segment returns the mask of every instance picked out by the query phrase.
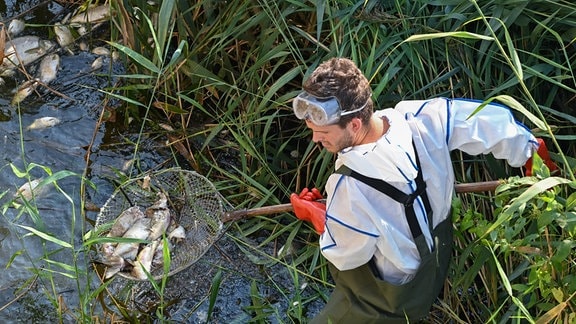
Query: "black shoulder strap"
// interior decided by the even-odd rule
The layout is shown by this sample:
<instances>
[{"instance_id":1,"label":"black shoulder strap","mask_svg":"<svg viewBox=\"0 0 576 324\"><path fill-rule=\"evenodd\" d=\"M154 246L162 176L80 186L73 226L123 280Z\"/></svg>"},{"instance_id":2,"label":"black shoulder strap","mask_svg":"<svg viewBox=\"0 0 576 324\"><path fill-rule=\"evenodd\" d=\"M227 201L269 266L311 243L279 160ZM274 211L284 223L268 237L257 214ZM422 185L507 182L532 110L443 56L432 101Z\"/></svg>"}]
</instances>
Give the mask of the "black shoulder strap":
<instances>
[{"instance_id":1,"label":"black shoulder strap","mask_svg":"<svg viewBox=\"0 0 576 324\"><path fill-rule=\"evenodd\" d=\"M407 194L401 191L384 180L365 176L351 169L344 165L337 169L336 173L350 176L376 189L385 194L394 200L404 205L407 221L414 239L422 235L422 232L417 219L413 204L417 197L420 196L424 204L426 210L430 232L432 232L433 224L432 211L426 190L426 184L423 179L419 158L415 146L414 148L418 172L416 179L415 178L417 187L413 193Z\"/></svg>"}]
</instances>

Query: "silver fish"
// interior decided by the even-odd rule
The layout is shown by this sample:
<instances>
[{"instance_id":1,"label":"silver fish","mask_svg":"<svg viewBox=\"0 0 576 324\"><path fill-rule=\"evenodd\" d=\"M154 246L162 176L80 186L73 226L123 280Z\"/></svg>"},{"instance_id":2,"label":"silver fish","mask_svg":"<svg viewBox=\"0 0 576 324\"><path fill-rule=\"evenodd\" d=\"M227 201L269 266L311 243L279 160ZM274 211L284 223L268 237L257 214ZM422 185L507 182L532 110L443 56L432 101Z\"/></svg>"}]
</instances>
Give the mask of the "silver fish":
<instances>
[{"instance_id":1,"label":"silver fish","mask_svg":"<svg viewBox=\"0 0 576 324\"><path fill-rule=\"evenodd\" d=\"M47 128L52 127L59 124L62 121L56 117L52 117L48 116L46 117L42 117L35 120L30 125L26 127L26 130L34 130Z\"/></svg>"},{"instance_id":2,"label":"silver fish","mask_svg":"<svg viewBox=\"0 0 576 324\"><path fill-rule=\"evenodd\" d=\"M179 225L178 226L170 231L168 235L168 239L173 240L178 243L186 238L186 232L183 226Z\"/></svg>"},{"instance_id":3,"label":"silver fish","mask_svg":"<svg viewBox=\"0 0 576 324\"><path fill-rule=\"evenodd\" d=\"M56 38L57 43L63 48L67 47L74 42L74 37L71 32L69 27L60 23L56 23L54 26L54 30Z\"/></svg>"},{"instance_id":4,"label":"silver fish","mask_svg":"<svg viewBox=\"0 0 576 324\"><path fill-rule=\"evenodd\" d=\"M60 57L57 53L53 53L43 57L40 64L39 75L39 80L44 83L47 84L54 80L60 67Z\"/></svg>"},{"instance_id":5,"label":"silver fish","mask_svg":"<svg viewBox=\"0 0 576 324\"><path fill-rule=\"evenodd\" d=\"M13 19L10 23L8 27L8 32L11 36L15 36L21 33L25 28L25 22L19 19Z\"/></svg>"},{"instance_id":6,"label":"silver fish","mask_svg":"<svg viewBox=\"0 0 576 324\"><path fill-rule=\"evenodd\" d=\"M167 207L167 198L165 194L159 192L158 194L159 200L157 201L151 206L146 210L146 214L151 220L150 234L148 240L152 241L157 239L161 237L166 231L170 224L171 218L170 211Z\"/></svg>"},{"instance_id":7,"label":"silver fish","mask_svg":"<svg viewBox=\"0 0 576 324\"><path fill-rule=\"evenodd\" d=\"M82 41L83 42L79 42L78 46L80 50L85 52L89 50L88 44L87 43Z\"/></svg>"},{"instance_id":8,"label":"silver fish","mask_svg":"<svg viewBox=\"0 0 576 324\"><path fill-rule=\"evenodd\" d=\"M126 266L126 262L124 258L118 256L112 255L110 256L105 256L100 262L106 265L105 277L106 279L110 278L117 273L123 270Z\"/></svg>"},{"instance_id":9,"label":"silver fish","mask_svg":"<svg viewBox=\"0 0 576 324\"><path fill-rule=\"evenodd\" d=\"M134 206L127 209L121 213L115 221L108 234L109 237L121 237L134 225L137 220L145 217L143 210L138 206Z\"/></svg>"},{"instance_id":10,"label":"silver fish","mask_svg":"<svg viewBox=\"0 0 576 324\"><path fill-rule=\"evenodd\" d=\"M152 262L152 267L157 267L163 264L164 262L164 243L162 242L166 242L168 250L169 251L173 250L172 249L172 243L169 241L160 240L157 248L154 254Z\"/></svg>"},{"instance_id":11,"label":"silver fish","mask_svg":"<svg viewBox=\"0 0 576 324\"><path fill-rule=\"evenodd\" d=\"M18 189L14 195L14 197L21 197L27 200L31 200L33 196L37 196L46 191L46 186L42 187L38 187L41 182L44 178L38 178L25 183L21 186Z\"/></svg>"},{"instance_id":12,"label":"silver fish","mask_svg":"<svg viewBox=\"0 0 576 324\"><path fill-rule=\"evenodd\" d=\"M106 259L113 256L116 247L116 243L114 242L106 242L102 244L101 249L101 255L102 255L104 259Z\"/></svg>"},{"instance_id":13,"label":"silver fish","mask_svg":"<svg viewBox=\"0 0 576 324\"><path fill-rule=\"evenodd\" d=\"M95 59L91 65L91 67L92 71L99 70L103 65L103 57L99 57Z\"/></svg>"},{"instance_id":14,"label":"silver fish","mask_svg":"<svg viewBox=\"0 0 576 324\"><path fill-rule=\"evenodd\" d=\"M71 25L75 26L88 23L93 24L103 22L108 19L110 14L110 10L108 5L102 5L98 6L92 6L86 10L73 16L68 23Z\"/></svg>"},{"instance_id":15,"label":"silver fish","mask_svg":"<svg viewBox=\"0 0 576 324\"><path fill-rule=\"evenodd\" d=\"M110 56L110 51L108 48L101 46L93 48L91 52L96 55L105 56Z\"/></svg>"},{"instance_id":16,"label":"silver fish","mask_svg":"<svg viewBox=\"0 0 576 324\"><path fill-rule=\"evenodd\" d=\"M131 273L132 276L138 279L143 280L147 278L146 272L150 272L154 255L157 249L159 243L157 240L146 246L139 252L135 263Z\"/></svg>"},{"instance_id":17,"label":"silver fish","mask_svg":"<svg viewBox=\"0 0 576 324\"><path fill-rule=\"evenodd\" d=\"M133 226L129 228L123 236L125 238L129 238L140 239L144 240L149 236L150 230L150 219L146 218L140 218L135 222ZM139 248L139 243L119 243L114 251L114 255L122 257L125 259L135 259Z\"/></svg>"},{"instance_id":18,"label":"silver fish","mask_svg":"<svg viewBox=\"0 0 576 324\"><path fill-rule=\"evenodd\" d=\"M16 106L26 99L30 94L34 92L38 85L38 84L37 80L28 80L23 83L23 84L19 86L15 94L12 99L11 104L12 106Z\"/></svg>"},{"instance_id":19,"label":"silver fish","mask_svg":"<svg viewBox=\"0 0 576 324\"><path fill-rule=\"evenodd\" d=\"M20 64L25 65L29 64L37 60L46 54L55 47L55 43L48 40L43 40L37 36L27 35L29 36L24 36L13 39L5 44L4 53L4 58L0 66L1 70L8 70L13 69L20 65Z\"/></svg>"}]
</instances>

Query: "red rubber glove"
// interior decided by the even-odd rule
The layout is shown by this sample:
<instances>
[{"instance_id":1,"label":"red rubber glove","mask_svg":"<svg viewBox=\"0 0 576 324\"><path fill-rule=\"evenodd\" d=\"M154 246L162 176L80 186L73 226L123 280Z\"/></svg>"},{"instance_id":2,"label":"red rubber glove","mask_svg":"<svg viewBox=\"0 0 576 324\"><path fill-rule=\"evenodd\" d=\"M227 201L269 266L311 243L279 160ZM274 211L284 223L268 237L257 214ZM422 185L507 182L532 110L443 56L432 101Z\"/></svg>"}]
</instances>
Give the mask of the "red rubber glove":
<instances>
[{"instance_id":1,"label":"red rubber glove","mask_svg":"<svg viewBox=\"0 0 576 324\"><path fill-rule=\"evenodd\" d=\"M541 138L537 138L539 145L537 152L538 155L543 161L550 171L550 174L555 174L553 173L559 172L559 168L551 159L547 148L545 142ZM525 164L526 172L526 176L533 176L533 159L531 156Z\"/></svg>"},{"instance_id":2,"label":"red rubber glove","mask_svg":"<svg viewBox=\"0 0 576 324\"><path fill-rule=\"evenodd\" d=\"M295 214L298 219L311 222L315 230L318 234L322 234L325 228L326 212L326 204L314 200L323 198L321 194L317 188L312 188L310 191L308 188L304 188L300 194L292 193L290 197L290 200Z\"/></svg>"}]
</instances>

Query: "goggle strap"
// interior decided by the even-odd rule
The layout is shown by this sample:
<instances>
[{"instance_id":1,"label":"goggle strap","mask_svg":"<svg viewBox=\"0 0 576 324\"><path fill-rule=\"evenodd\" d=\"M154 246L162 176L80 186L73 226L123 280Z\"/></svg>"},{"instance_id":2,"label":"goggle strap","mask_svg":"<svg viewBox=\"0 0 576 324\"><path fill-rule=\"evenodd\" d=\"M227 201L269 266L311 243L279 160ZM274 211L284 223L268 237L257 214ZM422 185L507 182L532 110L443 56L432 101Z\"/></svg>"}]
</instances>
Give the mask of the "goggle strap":
<instances>
[{"instance_id":1,"label":"goggle strap","mask_svg":"<svg viewBox=\"0 0 576 324\"><path fill-rule=\"evenodd\" d=\"M369 98L361 107L354 110L348 111L342 111L340 114L340 116L343 116L358 112L359 111L363 110L366 106L369 100Z\"/></svg>"}]
</instances>

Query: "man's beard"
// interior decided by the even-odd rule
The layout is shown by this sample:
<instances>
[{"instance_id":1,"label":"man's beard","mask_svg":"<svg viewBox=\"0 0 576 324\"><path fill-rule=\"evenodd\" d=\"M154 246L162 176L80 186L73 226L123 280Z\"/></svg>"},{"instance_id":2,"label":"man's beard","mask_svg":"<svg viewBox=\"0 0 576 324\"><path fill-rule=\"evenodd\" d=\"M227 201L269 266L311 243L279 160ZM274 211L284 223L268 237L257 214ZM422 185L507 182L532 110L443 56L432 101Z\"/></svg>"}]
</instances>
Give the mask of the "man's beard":
<instances>
[{"instance_id":1,"label":"man's beard","mask_svg":"<svg viewBox=\"0 0 576 324\"><path fill-rule=\"evenodd\" d=\"M350 147L354 145L354 141L353 137L348 130L344 130L344 135L336 142L329 148L327 148L330 152L335 153L339 152L344 149Z\"/></svg>"}]
</instances>

